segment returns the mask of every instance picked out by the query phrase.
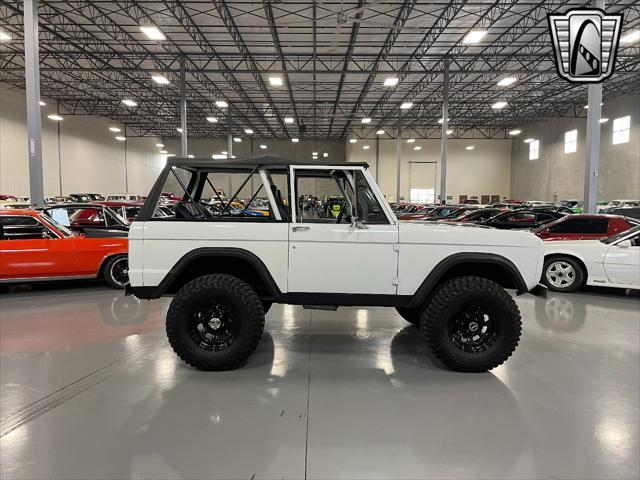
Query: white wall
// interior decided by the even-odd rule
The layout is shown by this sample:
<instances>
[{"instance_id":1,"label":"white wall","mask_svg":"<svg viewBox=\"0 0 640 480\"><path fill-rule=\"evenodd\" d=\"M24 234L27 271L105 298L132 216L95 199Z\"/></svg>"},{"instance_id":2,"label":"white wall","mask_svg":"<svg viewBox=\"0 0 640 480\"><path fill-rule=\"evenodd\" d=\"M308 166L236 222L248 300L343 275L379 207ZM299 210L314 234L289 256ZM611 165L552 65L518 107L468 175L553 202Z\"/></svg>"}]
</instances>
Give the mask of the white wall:
<instances>
[{"instance_id":1,"label":"white wall","mask_svg":"<svg viewBox=\"0 0 640 480\"><path fill-rule=\"evenodd\" d=\"M78 192L94 192L103 194L127 191L134 193L146 194L162 167L162 157L155 146L160 140L154 137L138 138L133 137L124 142L118 142L107 128L112 124L107 119L90 116L66 116L60 123L49 120L46 115L55 112L55 103L42 99L48 104L42 108L44 192L48 196ZM0 83L0 193L29 196L29 182L25 91Z\"/></svg>"},{"instance_id":2,"label":"white wall","mask_svg":"<svg viewBox=\"0 0 640 480\"><path fill-rule=\"evenodd\" d=\"M452 197L451 201L458 201L460 195L475 196L479 198L483 195L500 195L501 198L510 196L510 168L511 140L494 139L490 140L472 139L448 139L447 162L447 196ZM440 139L417 140L413 143L408 143L403 138L401 157L401 199L409 199L410 188L435 188L436 197L439 193L440 181ZM396 189L396 139L380 139L379 144L380 148L378 182L384 194L395 201ZM358 162L367 162L371 167L372 175L376 176L376 140L360 140L356 143L347 145L347 161ZM473 144L474 150L469 151L464 148ZM413 150L415 146L422 146L420 151ZM364 144L371 147L367 150L363 149ZM431 162L426 164L412 162Z\"/></svg>"},{"instance_id":3,"label":"white wall","mask_svg":"<svg viewBox=\"0 0 640 480\"><path fill-rule=\"evenodd\" d=\"M523 133L513 142L512 153L512 190L513 196L523 200L542 200L583 199L586 152L586 118L554 118L522 127ZM598 199L605 200L620 198L640 198L640 95L634 94L604 100L601 117L610 119L601 126L600 166L598 180ZM631 115L631 125L630 140L627 144L612 145L612 128L614 118ZM577 152L564 154L564 133L574 129L578 130ZM535 138L540 140L540 154L538 160L529 160L529 146L522 142L526 138Z\"/></svg>"}]
</instances>

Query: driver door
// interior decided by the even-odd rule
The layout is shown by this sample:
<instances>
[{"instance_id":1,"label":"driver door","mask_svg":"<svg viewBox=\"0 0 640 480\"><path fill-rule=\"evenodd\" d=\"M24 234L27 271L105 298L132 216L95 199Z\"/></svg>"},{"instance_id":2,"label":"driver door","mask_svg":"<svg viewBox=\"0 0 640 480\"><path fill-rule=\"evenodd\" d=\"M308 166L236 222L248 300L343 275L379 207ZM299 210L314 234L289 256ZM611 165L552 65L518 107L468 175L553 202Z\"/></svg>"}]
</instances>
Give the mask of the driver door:
<instances>
[{"instance_id":1,"label":"driver door","mask_svg":"<svg viewBox=\"0 0 640 480\"><path fill-rule=\"evenodd\" d=\"M607 276L611 282L618 284L625 285L636 286L640 285L640 233L636 235L617 242L609 247L604 258L604 265ZM630 245L624 240L629 240L632 244Z\"/></svg>"},{"instance_id":2,"label":"driver door","mask_svg":"<svg viewBox=\"0 0 640 480\"><path fill-rule=\"evenodd\" d=\"M362 166L344 167L292 166L290 170L292 218L289 235L288 292L299 293L396 294L398 227L395 219L382 199L382 194ZM305 202L296 201L303 198Z\"/></svg>"}]
</instances>

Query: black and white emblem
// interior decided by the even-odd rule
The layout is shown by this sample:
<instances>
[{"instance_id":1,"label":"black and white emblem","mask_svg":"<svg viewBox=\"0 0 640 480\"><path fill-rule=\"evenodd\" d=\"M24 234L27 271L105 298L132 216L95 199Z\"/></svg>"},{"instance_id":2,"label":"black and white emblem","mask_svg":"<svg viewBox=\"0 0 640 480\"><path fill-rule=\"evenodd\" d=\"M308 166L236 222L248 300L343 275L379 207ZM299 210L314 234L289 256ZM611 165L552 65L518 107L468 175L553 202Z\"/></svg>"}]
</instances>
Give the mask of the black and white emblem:
<instances>
[{"instance_id":1,"label":"black and white emblem","mask_svg":"<svg viewBox=\"0 0 640 480\"><path fill-rule=\"evenodd\" d=\"M559 75L571 82L582 83L595 83L600 82L611 76L613 72L622 22L622 14L607 15L604 11L597 9L573 9L562 15L552 14L548 16L549 25L553 42L556 65Z\"/></svg>"}]
</instances>

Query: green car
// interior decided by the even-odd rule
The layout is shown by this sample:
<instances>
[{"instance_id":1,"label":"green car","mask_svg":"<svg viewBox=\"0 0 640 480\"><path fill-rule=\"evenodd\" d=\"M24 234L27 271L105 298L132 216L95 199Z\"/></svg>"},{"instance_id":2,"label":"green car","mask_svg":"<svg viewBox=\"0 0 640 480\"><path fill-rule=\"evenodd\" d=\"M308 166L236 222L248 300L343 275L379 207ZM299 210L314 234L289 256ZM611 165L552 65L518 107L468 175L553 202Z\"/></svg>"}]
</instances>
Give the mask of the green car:
<instances>
[{"instance_id":1,"label":"green car","mask_svg":"<svg viewBox=\"0 0 640 480\"><path fill-rule=\"evenodd\" d=\"M570 209L576 214L580 214L584 213L584 206L583 202L579 202ZM600 206L608 205L609 201L601 201L597 202L597 205Z\"/></svg>"}]
</instances>

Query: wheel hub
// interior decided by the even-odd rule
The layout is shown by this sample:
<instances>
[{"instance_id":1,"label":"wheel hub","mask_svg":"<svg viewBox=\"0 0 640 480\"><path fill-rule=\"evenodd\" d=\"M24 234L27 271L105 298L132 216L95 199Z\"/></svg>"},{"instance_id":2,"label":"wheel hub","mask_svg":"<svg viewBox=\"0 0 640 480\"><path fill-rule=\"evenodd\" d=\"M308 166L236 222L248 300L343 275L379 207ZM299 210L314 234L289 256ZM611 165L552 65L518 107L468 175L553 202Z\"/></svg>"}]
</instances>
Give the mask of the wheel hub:
<instances>
[{"instance_id":1,"label":"wheel hub","mask_svg":"<svg viewBox=\"0 0 640 480\"><path fill-rule=\"evenodd\" d=\"M478 330L478 324L475 322L470 322L468 326L468 328L470 332L474 332Z\"/></svg>"},{"instance_id":2,"label":"wheel hub","mask_svg":"<svg viewBox=\"0 0 640 480\"><path fill-rule=\"evenodd\" d=\"M208 326L213 330L217 330L221 327L222 323L221 319L216 317L212 317L209 321Z\"/></svg>"}]
</instances>

